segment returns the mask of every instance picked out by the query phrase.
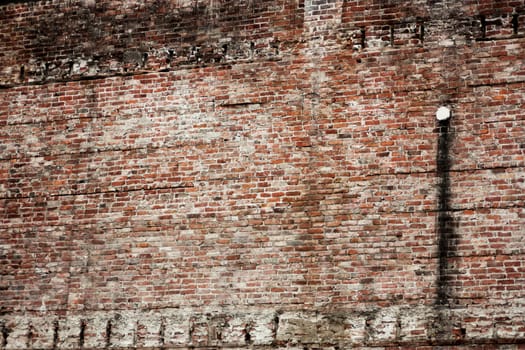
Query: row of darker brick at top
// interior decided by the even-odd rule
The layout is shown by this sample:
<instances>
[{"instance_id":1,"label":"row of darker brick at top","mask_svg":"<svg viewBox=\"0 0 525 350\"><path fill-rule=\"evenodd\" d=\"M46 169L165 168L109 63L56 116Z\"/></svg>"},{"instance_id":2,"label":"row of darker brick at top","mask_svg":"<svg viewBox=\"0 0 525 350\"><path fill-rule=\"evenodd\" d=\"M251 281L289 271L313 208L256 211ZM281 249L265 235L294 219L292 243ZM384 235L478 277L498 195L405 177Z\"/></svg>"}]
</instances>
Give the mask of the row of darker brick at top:
<instances>
[{"instance_id":1,"label":"row of darker brick at top","mask_svg":"<svg viewBox=\"0 0 525 350\"><path fill-rule=\"evenodd\" d=\"M335 1L327 9L306 11L304 6L295 7L281 1L264 1L257 5L251 4L234 5L226 2L214 9L204 3L186 8L174 8L165 1L149 6L139 4L122 9L115 9L105 2L97 2L94 7L82 6L83 2L70 6L42 6L38 3L3 7L5 15L1 24L6 34L2 49L5 53L0 60L5 69L0 74L0 84L7 87L22 83L35 83L124 74L142 71L161 71L189 65L229 64L264 59L274 60L297 54L302 48L301 41L323 37L323 45L328 49L342 48L357 52L406 47L459 45L475 41L520 38L525 32L525 14L519 7L509 7L491 12L483 8L483 15L452 15L446 20L439 18L424 6L419 15L408 15L411 10L394 7L390 4L378 6L371 0L371 11L361 7L358 12L353 12L352 2L344 2L342 12L334 15ZM57 7L64 13L56 12Z\"/></svg>"}]
</instances>

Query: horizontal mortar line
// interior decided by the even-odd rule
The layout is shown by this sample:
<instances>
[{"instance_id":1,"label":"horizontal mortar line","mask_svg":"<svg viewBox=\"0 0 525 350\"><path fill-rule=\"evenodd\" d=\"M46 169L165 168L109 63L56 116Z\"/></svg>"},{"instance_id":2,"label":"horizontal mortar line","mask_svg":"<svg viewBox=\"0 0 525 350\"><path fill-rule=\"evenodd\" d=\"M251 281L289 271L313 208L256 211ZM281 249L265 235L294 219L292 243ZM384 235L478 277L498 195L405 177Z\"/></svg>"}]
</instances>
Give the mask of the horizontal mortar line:
<instances>
[{"instance_id":1,"label":"horizontal mortar line","mask_svg":"<svg viewBox=\"0 0 525 350\"><path fill-rule=\"evenodd\" d=\"M67 308L61 309L55 309L49 312L52 313L60 313L59 317L67 317L67 315L62 315L62 313L67 312L70 314L99 313L107 313L128 311L140 313L145 311L146 312L153 310L167 310L171 309L178 310L182 312L195 311L194 314L199 315L205 315L210 312L225 313L238 311L237 307L241 305L230 305L231 309L220 308L220 310L214 310L212 305L211 310L201 311L202 306L192 306L168 305L166 306L153 306L146 308L135 309L123 308L115 308L103 310L97 309L92 309L72 310ZM261 302L247 307L252 311L263 311L267 309L267 306L274 306L276 311L283 311L283 305L269 302ZM43 313L38 309L26 309L27 311L40 315ZM299 301L295 303L288 303L284 306L301 304ZM13 314L24 314L24 312L13 312ZM246 314L245 312L240 314Z\"/></svg>"},{"instance_id":2,"label":"horizontal mortar line","mask_svg":"<svg viewBox=\"0 0 525 350\"><path fill-rule=\"evenodd\" d=\"M78 117L68 117L61 119L26 121L7 122L1 127L16 126L28 126L32 125L39 126L53 124L59 124L59 123L77 120L101 120L113 118L119 120L131 120L136 119L136 116L141 116L142 114L125 113L127 114L119 114L118 116L103 114ZM215 107L219 108L223 107L226 108L233 108L241 106L247 106L257 104L267 104L272 102L260 101L250 101L246 102L219 104ZM517 122L524 121L523 117L513 119L504 119L500 120L484 121L477 125L511 122ZM456 131L464 133L472 133L472 129L460 129L461 125L456 127ZM408 131L421 129L417 127L403 129ZM429 129L434 129L435 125L428 125ZM410 90L407 92L414 91L424 91L422 90ZM427 91L434 91L436 90L431 88ZM160 110L161 113L166 111ZM360 133L363 131L355 131ZM353 133L351 130L349 134ZM370 95L376 95L374 93Z\"/></svg>"},{"instance_id":3,"label":"horizontal mortar line","mask_svg":"<svg viewBox=\"0 0 525 350\"><path fill-rule=\"evenodd\" d=\"M472 172L484 171L495 170L517 169L520 169L525 167L525 163L523 164L514 164L506 166L483 167L477 168L469 168L451 169L447 172L451 173Z\"/></svg>"},{"instance_id":4,"label":"horizontal mortar line","mask_svg":"<svg viewBox=\"0 0 525 350\"><path fill-rule=\"evenodd\" d=\"M402 176L409 175L414 175L433 174L438 172L435 170L418 170L420 171L415 171L411 172L407 171L389 172L383 173L369 173L367 174L363 173L353 174L349 176L350 178L355 177L366 177L364 178L373 177L391 176L404 175ZM356 181L350 180L352 181L347 181L350 182L358 182Z\"/></svg>"},{"instance_id":5,"label":"horizontal mortar line","mask_svg":"<svg viewBox=\"0 0 525 350\"><path fill-rule=\"evenodd\" d=\"M122 73L84 77L80 77L76 79L61 79L45 81L40 81L21 84L0 85L0 90L4 89L8 89L25 86L38 86L50 84L56 84L72 82L77 82L89 80L101 80L114 78L135 76L147 74L166 73L178 72L187 69L183 66L180 66L175 69L143 70L129 73ZM435 91L435 88L422 87L418 88L416 85L413 89L405 88L386 88L371 92L358 93L359 96L373 96L386 91L396 93L425 92ZM470 84L459 86L459 88L466 87L479 87L486 86L509 85L520 84L525 82L525 80L516 80L516 81L476 84ZM189 65L189 68L202 68L202 65ZM256 62L254 60L238 62L241 64ZM222 63L218 66L227 66L232 63ZM260 60L263 61L275 61L275 59ZM355 83L358 88L360 83ZM223 106L229 106L227 104ZM428 84L423 85L428 86Z\"/></svg>"},{"instance_id":6,"label":"horizontal mortar line","mask_svg":"<svg viewBox=\"0 0 525 350\"><path fill-rule=\"evenodd\" d=\"M137 114L129 112L120 112L120 108L116 108L118 109L117 115L103 114L102 113L97 115L91 114L87 116L72 116L66 117L59 119L44 119L40 120L20 121L16 121L10 122L6 121L3 127L8 126L35 125L59 124L59 123L77 120L95 120L99 119L101 120L108 119L112 118L120 120L134 119L143 115L144 114L137 113ZM163 113L167 111L169 112L173 112L172 110L168 110L162 107L157 107L156 113L157 112ZM209 98L206 96L198 96L207 101L204 102L215 102L215 100L206 100ZM251 104L258 103L262 104L267 102L252 102L247 104ZM116 101L104 101L107 102L118 102ZM180 107L180 104L176 105ZM221 105L217 106L220 107Z\"/></svg>"},{"instance_id":7,"label":"horizontal mortar line","mask_svg":"<svg viewBox=\"0 0 525 350\"><path fill-rule=\"evenodd\" d=\"M456 134L463 134L479 136L482 135L479 130L475 130L469 129L467 124L460 124L462 125L452 126L451 133ZM523 126L525 123L525 118L521 118L519 119L510 119L487 121L476 125L479 126L488 126L507 123L511 122L516 124L516 126Z\"/></svg>"},{"instance_id":8,"label":"horizontal mortar line","mask_svg":"<svg viewBox=\"0 0 525 350\"><path fill-rule=\"evenodd\" d=\"M76 160L77 156L81 156L95 154L113 152L124 152L146 150L162 148L170 149L176 147L138 147L136 148L130 147L128 148L114 148L98 149L94 150L71 153L66 152L56 153L49 153L34 155L25 155L18 157L0 158L0 161L5 161L20 160L38 158L52 157L73 156Z\"/></svg>"},{"instance_id":9,"label":"horizontal mortar line","mask_svg":"<svg viewBox=\"0 0 525 350\"><path fill-rule=\"evenodd\" d=\"M513 123L517 123L520 127L522 123L525 123L525 118L516 118L512 119L491 120L485 121L475 125L482 126L486 125L489 126L511 122ZM476 130L472 130L472 128L469 129L467 123L451 127L453 128L452 133L457 134L459 133L464 134L469 134L477 136L484 135L479 132L484 129Z\"/></svg>"},{"instance_id":10,"label":"horizontal mortar line","mask_svg":"<svg viewBox=\"0 0 525 350\"><path fill-rule=\"evenodd\" d=\"M21 121L7 122L1 127L15 126L19 126L32 125L39 126L51 124L59 124L63 122L73 121L78 120L101 120L113 118L121 121L137 119L145 114L139 113L136 114L132 113L123 113L119 111L117 116L113 115L103 114L98 115L78 116L68 117L60 119L41 120ZM166 110L159 110L155 112L166 112Z\"/></svg>"},{"instance_id":11,"label":"horizontal mortar line","mask_svg":"<svg viewBox=\"0 0 525 350\"><path fill-rule=\"evenodd\" d=\"M22 83L4 84L0 84L0 90L5 90L19 87L30 86L37 86L57 84L71 82L76 82L96 80L100 80L109 79L115 77L125 77L143 74L153 73L158 71L139 71L143 73L135 72L129 72L121 73L117 72L105 75L106 74L102 74L90 76L75 77L70 79L45 79L41 80Z\"/></svg>"},{"instance_id":12,"label":"horizontal mortar line","mask_svg":"<svg viewBox=\"0 0 525 350\"><path fill-rule=\"evenodd\" d=\"M351 343L351 347L362 345L369 347L380 347L386 349L398 349L401 347L413 348L417 346L421 346L425 347L430 346L434 347L437 346L448 346L491 345L506 345L525 344L525 338L491 338L489 339L445 339L441 340L437 339L420 340L422 339L410 340L404 340L376 341L378 342L371 341L367 341L357 344ZM420 338L429 337L425 335ZM466 309L465 307L460 309ZM496 324L499 322L493 322Z\"/></svg>"},{"instance_id":13,"label":"horizontal mortar line","mask_svg":"<svg viewBox=\"0 0 525 350\"><path fill-rule=\"evenodd\" d=\"M260 100L252 100L254 101L238 102L231 102L219 104L218 103L217 107L230 108L242 107L247 106L258 104L267 104L268 102Z\"/></svg>"},{"instance_id":14,"label":"horizontal mortar line","mask_svg":"<svg viewBox=\"0 0 525 350\"><path fill-rule=\"evenodd\" d=\"M523 84L525 83L525 79L521 80L514 80L502 82L483 83L477 84L468 84L465 86L469 88L486 87L497 86L514 85Z\"/></svg>"},{"instance_id":15,"label":"horizontal mortar line","mask_svg":"<svg viewBox=\"0 0 525 350\"><path fill-rule=\"evenodd\" d=\"M473 168L468 168L450 169L447 173L477 172L482 171L497 170L514 169L518 169L525 168L525 163L518 165L514 164L506 166L483 167ZM354 175L353 173L350 177L358 176L367 177L391 176L402 175L413 175L434 174L438 174L437 168L430 170L426 170L407 172L409 171L401 171L389 173L380 173L358 174Z\"/></svg>"},{"instance_id":16,"label":"horizontal mortar line","mask_svg":"<svg viewBox=\"0 0 525 350\"><path fill-rule=\"evenodd\" d=\"M360 215L366 218L368 216L379 214L411 214L415 215L420 214L434 214L442 212L447 212L451 213L455 212L472 211L481 211L490 210L507 211L513 209L521 209L525 208L525 204L520 205L501 207L475 207L443 211L435 210L402 211L392 211L388 212L384 211L374 211L363 213L352 213L352 215ZM105 226L113 224L113 222L103 221L108 219L106 217L101 221L96 221L96 217L88 220L88 222L82 222L84 219L74 219L74 221L62 223L58 222L50 222L45 220L39 221L38 225L32 222L33 226L50 227L66 227L71 226L82 227ZM8 229L10 228L14 229L27 228L27 224L11 224L7 223L1 224L0 222L0 228ZM141 224L142 222L130 220L131 221L113 228L115 230L127 228L136 224ZM154 221L160 223L164 222L168 222L172 223L177 221L176 217L175 219L168 219L156 220ZM151 219L143 219L143 223L147 223L151 221ZM149 227L157 227L160 225L150 225ZM170 214L166 212L162 214ZM214 213L206 213L210 215ZM265 217L262 214L261 218Z\"/></svg>"},{"instance_id":17,"label":"horizontal mortar line","mask_svg":"<svg viewBox=\"0 0 525 350\"><path fill-rule=\"evenodd\" d=\"M169 186L133 188L127 189L122 187L111 190L105 190L88 192L68 193L42 193L34 195L6 196L1 196L0 200L11 200L35 198L45 198L102 194L109 193L120 193L146 191L153 191L167 189L190 188L194 187L194 185L181 184L173 186ZM232 177L208 178L195 178L194 180L186 182L205 182L228 181L246 181L252 179L268 179L268 176L264 175L244 175L246 176ZM384 177L400 176L414 176L428 174L437 174L437 170L430 170L428 171L402 172L390 173L358 174L353 176L368 178L386 176ZM517 165L493 167L480 168L460 169L450 170L449 173L472 173L495 170L520 169L525 168L525 164L523 165ZM396 211L400 213L407 213L410 211ZM358 182L358 181L349 180L347 183ZM431 212L437 212L440 210L433 210ZM447 211L453 211L456 209L450 209ZM417 211L420 212L428 212L430 211ZM457 209L461 211L465 209Z\"/></svg>"},{"instance_id":18,"label":"horizontal mortar line","mask_svg":"<svg viewBox=\"0 0 525 350\"><path fill-rule=\"evenodd\" d=\"M116 119L135 119L135 114L131 113L124 113L119 112L118 116L105 114L76 117L68 117L60 119L23 121L5 122L4 126L36 125L43 125L59 123L74 120L91 120L115 118ZM256 100L254 101L237 102L218 104L216 107L234 108L240 106L246 106L256 104L267 104L272 102L270 101ZM412 92L431 91L435 91L434 87L426 89L416 89L396 90L396 92ZM480 125L493 123L515 121L521 121L524 119L504 119L506 120L488 121L483 121ZM387 89L363 94L357 94L360 96L372 96L385 91ZM463 132L467 132L472 129L466 129L459 131ZM414 130L419 128L413 127L415 128L408 128L405 130ZM480 85L472 85L475 86L487 86L482 84ZM494 85L505 84L507 83L499 83ZM159 110L159 112L165 112L165 110ZM200 96L206 99L206 96ZM521 83L525 83L524 79ZM433 126L429 126L429 128L433 128ZM390 88L388 91L392 91ZM275 100L279 102L281 100Z\"/></svg>"},{"instance_id":19,"label":"horizontal mortar line","mask_svg":"<svg viewBox=\"0 0 525 350\"><path fill-rule=\"evenodd\" d=\"M489 299L486 297L467 297L457 296L453 296L449 298L452 300L474 300L485 299ZM516 297L523 298L525 297L525 295L519 295ZM447 275L457 275L454 273L450 273ZM454 307L452 307L451 310L454 310ZM486 257L483 255L479 257ZM450 286L453 288L456 286ZM492 255L487 255L490 256ZM497 308L497 305L496 306Z\"/></svg>"},{"instance_id":20,"label":"horizontal mortar line","mask_svg":"<svg viewBox=\"0 0 525 350\"><path fill-rule=\"evenodd\" d=\"M477 42L486 42L503 41L507 40L506 41L525 38L525 35L521 34L515 34L506 36L498 37L481 37L475 38L476 43ZM486 23L490 25L490 22Z\"/></svg>"},{"instance_id":21,"label":"horizontal mortar line","mask_svg":"<svg viewBox=\"0 0 525 350\"><path fill-rule=\"evenodd\" d=\"M505 254L501 253L496 253L498 254L493 253L470 255L460 255L453 252L449 252L446 258L449 260L459 260L467 258L492 258L496 256L505 257L523 257L524 253L509 253ZM447 276L461 275L460 273L448 272ZM458 267L453 268L447 268L453 271L460 270ZM460 298L462 297L456 297L456 299L472 299L467 297ZM440 258L436 257L435 260ZM453 247L452 249L457 249ZM495 250L497 249L492 249Z\"/></svg>"},{"instance_id":22,"label":"horizontal mortar line","mask_svg":"<svg viewBox=\"0 0 525 350\"><path fill-rule=\"evenodd\" d=\"M68 155L72 156L81 155L86 155L107 152L132 151L137 150L146 150L169 149L178 148L182 146L203 145L211 145L223 142L229 142L222 139L218 139L210 141L178 141L173 144L167 144L150 146L134 147L128 147L122 148L118 147L96 148L91 148L84 151L76 152L39 153L37 154L25 154L18 156L4 157L0 157L0 161L7 161L30 158L51 157L58 157ZM510 122L519 120L505 120L500 123ZM498 123L501 121L491 121L486 124L494 123ZM467 129L458 131L463 133L467 133Z\"/></svg>"},{"instance_id":23,"label":"horizontal mortar line","mask_svg":"<svg viewBox=\"0 0 525 350\"><path fill-rule=\"evenodd\" d=\"M372 91L367 91L367 88L362 86L363 81L357 81L355 84L347 85L347 87L351 87L355 86L360 92L355 95L359 96L366 97L388 92L393 94L400 93L407 93L434 92L441 89L465 91L467 89L486 86L513 85L517 85L525 83L525 79L519 80L500 81L492 83L464 84L458 82L456 87L448 87L450 86L443 87L441 83L437 83L430 87L429 84L411 86L407 88L392 86L381 88L376 88ZM458 103L461 103L461 97L457 97ZM384 100L395 100L395 98L383 99ZM326 96L321 96L321 99L329 97ZM483 79L475 79L479 81Z\"/></svg>"},{"instance_id":24,"label":"horizontal mortar line","mask_svg":"<svg viewBox=\"0 0 525 350\"><path fill-rule=\"evenodd\" d=\"M76 117L72 117L60 119L46 120L21 121L17 122L6 123L5 126L32 125L44 125L69 121L72 120L117 118L112 115L92 115L94 116ZM367 97L368 96L373 96L386 91L398 93L425 92L435 91L435 88L421 88L419 89L416 88L412 89L383 89L372 92L367 92L356 94L359 96ZM270 101L264 101L252 101L233 103L226 103L217 105L217 107L231 108L256 104L267 104L272 102ZM498 86L501 85L509 85L525 83L525 79L521 81L501 82L490 84L477 84L467 85L467 87ZM121 117L121 119L132 119L134 114L130 113ZM493 123L498 121L493 121L491 122L483 122L486 123Z\"/></svg>"},{"instance_id":25,"label":"horizontal mortar line","mask_svg":"<svg viewBox=\"0 0 525 350\"><path fill-rule=\"evenodd\" d=\"M394 214L398 213L399 214L407 214L430 213L451 213L467 211L472 211L495 210L508 210L516 208L525 208L525 203L521 204L504 206L486 206L459 208L450 208L441 210L439 209L424 209L413 211L393 210L389 212L382 211L376 213L381 213L386 214L390 213Z\"/></svg>"},{"instance_id":26,"label":"horizontal mortar line","mask_svg":"<svg viewBox=\"0 0 525 350\"><path fill-rule=\"evenodd\" d=\"M0 158L0 161L8 161L20 159L49 157L74 156L81 156L110 152L125 152L138 151L147 150L145 151L153 150L157 150L164 149L168 150L183 147L190 146L211 145L215 145L216 143L225 142L225 141L221 139L209 141L189 141L172 144L158 145L153 146L149 145L140 147L126 147L122 148L118 147L112 147L96 149L91 149L79 152L71 152L49 153L45 153L34 155L25 155L17 157Z\"/></svg>"},{"instance_id":27,"label":"horizontal mortar line","mask_svg":"<svg viewBox=\"0 0 525 350\"><path fill-rule=\"evenodd\" d=\"M29 125L40 126L50 124L59 124L63 122L73 121L78 120L95 120L114 119L122 121L140 119L144 114L138 114L117 112L120 114L118 116L106 114L95 115L76 117L70 117L61 119L51 120L24 121L12 122L7 122L3 125L0 125L0 127L19 126L24 126ZM249 105L258 104L264 104L269 103L262 101L251 101L247 102L243 102L220 105L216 107L232 107ZM164 113L167 110L160 110L158 112ZM210 114L215 114L215 111L210 111L209 115ZM231 126L226 124L225 126ZM59 131L64 131L62 130L56 130Z\"/></svg>"},{"instance_id":28,"label":"horizontal mortar line","mask_svg":"<svg viewBox=\"0 0 525 350\"><path fill-rule=\"evenodd\" d=\"M68 315L62 313L66 312L75 315L87 313L107 313L127 311L136 312L140 313L145 311L156 310L175 309L183 312L194 311L196 315L205 315L211 312L224 313L238 311L238 305L230 305L231 309L221 307L220 309L216 309L212 306L202 312L203 306L197 306L188 305L184 306L178 305L175 306L169 305L167 306L153 306L139 309L119 308L106 309L102 310L98 309L92 309L72 310L68 308L49 310L49 313L57 314L59 313L58 317L67 317ZM278 304L270 302L259 302L256 304L248 305L247 308L251 311L266 311L268 306L274 306L273 311L280 313L290 312L309 311L306 309L295 310L295 305L305 305L301 302L289 302L285 304ZM371 312L356 308L356 309L347 307L341 310L344 312L361 315L367 315ZM14 315L24 315L28 312L42 315L41 309L33 309L29 308L24 311L16 311L11 313ZM431 308L432 299L426 299L418 298L409 300L414 301L428 301L429 305L423 304L423 306ZM359 305L371 305L379 309L374 301L360 301ZM314 310L310 312L317 314L330 314L330 310ZM422 304L410 304L408 305L401 305L405 308L419 308ZM241 312L241 314L250 314L246 313ZM400 305L391 305L395 307Z\"/></svg>"},{"instance_id":29,"label":"horizontal mortar line","mask_svg":"<svg viewBox=\"0 0 525 350\"><path fill-rule=\"evenodd\" d=\"M510 119L494 120L484 121L483 124L480 124L478 125L489 124L505 123L512 122L525 122L525 118L518 118L520 119L514 118L516 119ZM466 130L461 132L467 132L467 129L464 129Z\"/></svg>"},{"instance_id":30,"label":"horizontal mortar line","mask_svg":"<svg viewBox=\"0 0 525 350\"><path fill-rule=\"evenodd\" d=\"M165 190L185 188L192 188L195 186L184 184L169 186L151 187L147 187L132 189L123 189L107 190L87 192L69 193L57 193L42 195L25 196L9 197L0 197L0 199L8 200L15 199L41 198L52 198L74 196L95 195L99 194L120 193L130 193L144 191L150 191Z\"/></svg>"},{"instance_id":31,"label":"horizontal mortar line","mask_svg":"<svg viewBox=\"0 0 525 350\"><path fill-rule=\"evenodd\" d=\"M282 61L282 57L270 57L259 59L250 58L227 62L201 63L194 63L180 64L173 67L168 67L155 70L139 70L131 72L111 72L107 74L99 74L91 76L77 76L67 79L47 79L22 83L0 84L0 90L4 90L26 86L39 86L57 84L61 84L71 82L76 82L98 80L104 80L113 78L126 77L148 74L164 73L168 73L191 70L195 70L213 66L218 67L227 67L233 65L243 65L248 63L265 62L275 62Z\"/></svg>"},{"instance_id":32,"label":"horizontal mortar line","mask_svg":"<svg viewBox=\"0 0 525 350\"><path fill-rule=\"evenodd\" d=\"M99 115L80 116L76 117L68 117L61 119L44 120L30 121L24 121L6 122L2 127L11 126L34 125L53 124L55 123L66 122L74 120L90 120L103 119L114 118L123 120L128 119L132 119L128 116L133 114L130 113L122 116L104 115L103 114Z\"/></svg>"},{"instance_id":33,"label":"horizontal mortar line","mask_svg":"<svg viewBox=\"0 0 525 350\"><path fill-rule=\"evenodd\" d=\"M375 95L386 93L390 93L394 95L398 93L407 93L434 92L440 89L440 86L438 85L429 88L425 87L418 88L417 86L411 89L407 89L392 87L386 87L379 90L371 91L366 91L366 88L363 88L356 83L360 89L365 90L365 92L358 93L354 96L351 96L353 99L355 96L362 97L365 99L371 98L372 99L378 99ZM395 102L395 97L389 98L383 98L382 96L381 100L388 102ZM329 99L329 96L321 96L321 101L324 98ZM351 100L350 96L347 100Z\"/></svg>"},{"instance_id":34,"label":"horizontal mortar line","mask_svg":"<svg viewBox=\"0 0 525 350\"><path fill-rule=\"evenodd\" d=\"M160 225L150 225L148 224L152 222L151 218L146 220L132 220L124 222L118 226L113 226L116 224L112 221L108 221L85 223L72 222L66 223L52 222L48 222L38 226L45 227L43 228L63 227L67 228L72 226L77 227L83 226L86 227L101 226L106 227L111 226L111 229L115 230L115 231L129 228L136 224L139 224L145 227L157 228ZM25 224L4 224L0 223L0 228L7 229L11 228L16 229L27 229L29 225ZM155 223L164 223L165 220L155 220ZM34 227L37 225L33 225L30 227ZM174 220L166 220L168 221L172 221ZM146 222L148 225L144 225ZM168 223L173 224L173 222Z\"/></svg>"},{"instance_id":35,"label":"horizontal mortar line","mask_svg":"<svg viewBox=\"0 0 525 350\"><path fill-rule=\"evenodd\" d=\"M211 144L211 145L223 142L229 142L222 139L217 139L210 141L177 141L173 144L164 144L151 146L133 147L126 147L122 148L115 146L116 147L100 148L91 148L84 151L76 152L64 152L50 153L30 154L8 157L0 157L0 161L9 161L18 159L61 156L68 155L74 156L77 155L82 155L95 154L105 152L131 151L136 150L146 150L169 149L177 148L182 146L203 145ZM486 122L487 124L504 123L509 122L522 121L522 119L513 119L509 120L495 121ZM457 132L468 133L467 129L457 131ZM406 129L409 130L414 130L418 128ZM354 139L353 137L348 139Z\"/></svg>"}]
</instances>

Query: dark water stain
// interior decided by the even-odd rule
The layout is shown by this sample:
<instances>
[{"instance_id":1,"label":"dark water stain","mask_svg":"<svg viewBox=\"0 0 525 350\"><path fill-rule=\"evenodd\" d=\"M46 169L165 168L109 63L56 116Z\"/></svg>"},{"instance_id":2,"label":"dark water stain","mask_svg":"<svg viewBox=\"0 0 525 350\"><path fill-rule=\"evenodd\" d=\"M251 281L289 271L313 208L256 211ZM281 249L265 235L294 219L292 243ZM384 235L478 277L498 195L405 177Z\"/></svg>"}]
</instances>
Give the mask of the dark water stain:
<instances>
[{"instance_id":1,"label":"dark water stain","mask_svg":"<svg viewBox=\"0 0 525 350\"><path fill-rule=\"evenodd\" d=\"M455 250L452 239L454 235L455 227L455 221L451 213L451 190L450 177L451 161L450 150L451 142L450 119L438 122L438 146L436 159L437 167L438 186L437 221L438 255L438 267L436 303L439 305L448 305L450 296L449 279L450 270L449 261L449 257L452 256Z\"/></svg>"}]
</instances>

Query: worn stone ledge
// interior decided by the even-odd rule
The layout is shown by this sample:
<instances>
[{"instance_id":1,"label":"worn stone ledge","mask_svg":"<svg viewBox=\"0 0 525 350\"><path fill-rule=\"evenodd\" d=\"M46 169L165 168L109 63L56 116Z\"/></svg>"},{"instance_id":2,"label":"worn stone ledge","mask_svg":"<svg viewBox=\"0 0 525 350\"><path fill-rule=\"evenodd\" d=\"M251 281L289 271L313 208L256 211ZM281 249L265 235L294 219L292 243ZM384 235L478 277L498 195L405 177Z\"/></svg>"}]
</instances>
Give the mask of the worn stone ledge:
<instances>
[{"instance_id":1,"label":"worn stone ledge","mask_svg":"<svg viewBox=\"0 0 525 350\"><path fill-rule=\"evenodd\" d=\"M430 345L435 344L495 344L509 342L518 343L525 338L524 307L493 309L489 316L484 308L441 309L430 306L415 306L409 307L393 306L391 307L329 312L266 310L210 310L203 312L187 309L99 311L62 315L41 314L5 315L0 318L0 349L65 349L84 348L89 349L108 348L147 348L222 347L231 348L281 346L320 346L324 347L387 346L410 344Z\"/></svg>"}]
</instances>

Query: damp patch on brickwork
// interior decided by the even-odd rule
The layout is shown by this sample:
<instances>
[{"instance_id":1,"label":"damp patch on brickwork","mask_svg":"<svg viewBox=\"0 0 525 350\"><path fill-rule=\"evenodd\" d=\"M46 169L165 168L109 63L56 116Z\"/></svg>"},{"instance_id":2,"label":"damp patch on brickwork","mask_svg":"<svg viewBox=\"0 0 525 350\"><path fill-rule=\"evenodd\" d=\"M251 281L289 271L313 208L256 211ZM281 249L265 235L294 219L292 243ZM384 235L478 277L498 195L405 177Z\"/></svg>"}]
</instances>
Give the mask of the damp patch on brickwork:
<instances>
[{"instance_id":1,"label":"damp patch on brickwork","mask_svg":"<svg viewBox=\"0 0 525 350\"><path fill-rule=\"evenodd\" d=\"M436 174L438 178L437 228L438 248L438 255L439 265L437 281L437 303L440 305L448 304L450 294L448 286L449 272L449 267L448 260L453 252L454 248L451 243L451 239L454 233L454 220L451 214L451 205L450 201L451 195L450 172L451 168L451 160L450 149L451 141L450 118L439 118L437 129L438 134L437 153L436 159L437 169Z\"/></svg>"}]
</instances>

